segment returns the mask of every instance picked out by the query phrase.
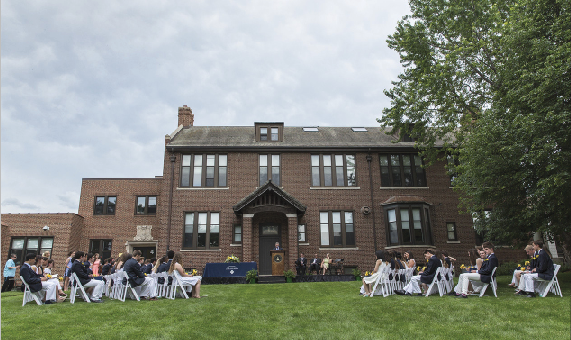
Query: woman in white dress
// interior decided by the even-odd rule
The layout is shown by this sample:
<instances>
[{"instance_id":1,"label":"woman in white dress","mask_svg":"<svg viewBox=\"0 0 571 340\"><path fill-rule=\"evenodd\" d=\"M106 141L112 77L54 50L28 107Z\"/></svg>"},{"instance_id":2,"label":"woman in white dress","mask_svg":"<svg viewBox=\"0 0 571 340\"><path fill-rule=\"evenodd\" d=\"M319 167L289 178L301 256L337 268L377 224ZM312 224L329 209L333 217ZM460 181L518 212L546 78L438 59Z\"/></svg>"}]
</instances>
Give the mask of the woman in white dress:
<instances>
[{"instance_id":1,"label":"woman in white dress","mask_svg":"<svg viewBox=\"0 0 571 340\"><path fill-rule=\"evenodd\" d=\"M378 275L381 275L382 271L381 269L388 264L387 258L388 254L382 250L377 250L375 253L377 258L373 272L371 276L365 277L362 278L364 292L363 296L369 296L373 294L372 289L372 285L376 282Z\"/></svg>"},{"instance_id":2,"label":"woman in white dress","mask_svg":"<svg viewBox=\"0 0 571 340\"><path fill-rule=\"evenodd\" d=\"M57 276L47 280L53 282L58 285L58 293L60 300L64 301L67 296L62 289L62 287L57 277ZM44 270L44 275L53 275L52 270L54 265L54 261L53 259L49 259L48 261L47 259L47 266ZM60 302L62 301L57 301Z\"/></svg>"},{"instance_id":3,"label":"woman in white dress","mask_svg":"<svg viewBox=\"0 0 571 340\"><path fill-rule=\"evenodd\" d=\"M416 267L416 263L412 253L411 251L405 251L403 255L403 259L405 264L407 268L414 268Z\"/></svg>"},{"instance_id":4,"label":"woman in white dress","mask_svg":"<svg viewBox=\"0 0 571 340\"><path fill-rule=\"evenodd\" d=\"M191 293L191 297L200 298L200 294L201 276L193 276L191 273L190 275L185 273L183 268L181 264L182 262L182 254L178 251L174 256L168 272L171 276L175 270L179 273L182 278L183 283L192 285L192 288L187 288L187 292Z\"/></svg>"}]
</instances>

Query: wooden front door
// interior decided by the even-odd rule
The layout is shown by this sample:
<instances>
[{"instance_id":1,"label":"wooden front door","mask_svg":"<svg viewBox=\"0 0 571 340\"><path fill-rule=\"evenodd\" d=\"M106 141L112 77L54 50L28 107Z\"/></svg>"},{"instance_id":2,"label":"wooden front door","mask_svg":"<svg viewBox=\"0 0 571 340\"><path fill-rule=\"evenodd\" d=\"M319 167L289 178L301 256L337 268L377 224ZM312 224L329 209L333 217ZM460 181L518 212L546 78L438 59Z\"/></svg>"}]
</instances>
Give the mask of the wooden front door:
<instances>
[{"instance_id":1,"label":"wooden front door","mask_svg":"<svg viewBox=\"0 0 571 340\"><path fill-rule=\"evenodd\" d=\"M270 251L274 249L275 242L280 242L280 245L283 249L283 245L281 243L281 227L277 224L265 224L260 226L260 231L259 254L259 275L272 275L272 260L271 256Z\"/></svg>"}]
</instances>

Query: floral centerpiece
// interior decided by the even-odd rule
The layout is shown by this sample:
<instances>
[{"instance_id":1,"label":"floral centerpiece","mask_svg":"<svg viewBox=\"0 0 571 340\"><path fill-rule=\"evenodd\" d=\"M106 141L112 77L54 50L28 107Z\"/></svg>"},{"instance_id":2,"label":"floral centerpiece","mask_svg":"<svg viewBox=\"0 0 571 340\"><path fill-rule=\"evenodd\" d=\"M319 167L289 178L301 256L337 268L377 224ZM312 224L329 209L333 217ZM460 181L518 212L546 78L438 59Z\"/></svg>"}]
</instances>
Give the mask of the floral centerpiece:
<instances>
[{"instance_id":1,"label":"floral centerpiece","mask_svg":"<svg viewBox=\"0 0 571 340\"><path fill-rule=\"evenodd\" d=\"M240 262L239 258L233 255L233 254L230 256L228 256L224 263L238 263Z\"/></svg>"}]
</instances>

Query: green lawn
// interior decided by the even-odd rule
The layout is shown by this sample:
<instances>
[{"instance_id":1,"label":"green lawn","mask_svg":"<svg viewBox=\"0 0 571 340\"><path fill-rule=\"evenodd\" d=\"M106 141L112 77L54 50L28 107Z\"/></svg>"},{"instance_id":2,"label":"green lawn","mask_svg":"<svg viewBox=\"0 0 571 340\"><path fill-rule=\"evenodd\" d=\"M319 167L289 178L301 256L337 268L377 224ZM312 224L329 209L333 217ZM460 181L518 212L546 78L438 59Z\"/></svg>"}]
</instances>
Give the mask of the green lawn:
<instances>
[{"instance_id":1,"label":"green lawn","mask_svg":"<svg viewBox=\"0 0 571 340\"><path fill-rule=\"evenodd\" d=\"M560 273L559 278L565 297L527 298L515 296L507 284L511 278L499 277L499 298L493 298L489 289L484 298L459 299L449 296L412 297L398 296L365 298L357 294L360 282L305 283L262 285L211 285L202 287L203 299L116 302L105 298L104 304L88 304L83 302L38 306L33 301L22 307L22 293L11 292L2 294L2 339L255 339L414 339L420 335L420 339L513 339L526 337L546 339L570 339L570 315L571 273Z\"/></svg>"}]
</instances>

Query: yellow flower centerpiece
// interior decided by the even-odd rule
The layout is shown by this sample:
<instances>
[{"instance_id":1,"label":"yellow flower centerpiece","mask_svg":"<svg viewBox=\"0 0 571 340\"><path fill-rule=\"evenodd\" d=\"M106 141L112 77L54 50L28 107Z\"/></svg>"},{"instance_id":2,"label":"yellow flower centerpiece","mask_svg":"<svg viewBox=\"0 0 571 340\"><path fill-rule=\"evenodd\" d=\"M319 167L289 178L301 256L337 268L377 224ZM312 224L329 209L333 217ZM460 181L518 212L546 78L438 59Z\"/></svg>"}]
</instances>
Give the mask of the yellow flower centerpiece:
<instances>
[{"instance_id":1,"label":"yellow flower centerpiece","mask_svg":"<svg viewBox=\"0 0 571 340\"><path fill-rule=\"evenodd\" d=\"M192 270L192 275L195 276L197 275L197 270L195 269Z\"/></svg>"},{"instance_id":2,"label":"yellow flower centerpiece","mask_svg":"<svg viewBox=\"0 0 571 340\"><path fill-rule=\"evenodd\" d=\"M229 255L225 261L225 263L238 263L240 262L238 257L237 257L232 254L230 257Z\"/></svg>"}]
</instances>

